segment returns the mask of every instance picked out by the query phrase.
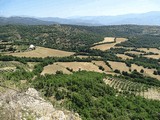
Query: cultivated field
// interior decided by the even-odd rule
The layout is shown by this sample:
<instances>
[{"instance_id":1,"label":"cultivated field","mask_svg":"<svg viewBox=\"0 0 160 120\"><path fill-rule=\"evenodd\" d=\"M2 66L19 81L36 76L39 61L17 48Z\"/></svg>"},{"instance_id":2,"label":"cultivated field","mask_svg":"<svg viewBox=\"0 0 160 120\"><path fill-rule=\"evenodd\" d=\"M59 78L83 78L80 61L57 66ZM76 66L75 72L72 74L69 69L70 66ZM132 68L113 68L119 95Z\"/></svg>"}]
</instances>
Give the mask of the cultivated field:
<instances>
[{"instance_id":1,"label":"cultivated field","mask_svg":"<svg viewBox=\"0 0 160 120\"><path fill-rule=\"evenodd\" d=\"M116 42L114 43L109 43L93 46L95 47L91 47L91 49L98 49L104 51L109 49L113 47L117 44L123 42L124 42L128 39L124 38L116 38Z\"/></svg>"},{"instance_id":2,"label":"cultivated field","mask_svg":"<svg viewBox=\"0 0 160 120\"><path fill-rule=\"evenodd\" d=\"M134 51L128 51L124 53L126 53L135 54L133 55L138 55L142 54L143 55L145 53Z\"/></svg>"},{"instance_id":3,"label":"cultivated field","mask_svg":"<svg viewBox=\"0 0 160 120\"><path fill-rule=\"evenodd\" d=\"M46 74L56 74L56 71L61 71L66 74L70 74L72 73L68 70L66 69L69 68L71 70L75 71L84 70L89 71L93 71L102 73L103 71L100 70L99 67L90 62L57 62L51 65L47 65L49 66L44 67L44 69L41 74L43 75Z\"/></svg>"},{"instance_id":4,"label":"cultivated field","mask_svg":"<svg viewBox=\"0 0 160 120\"><path fill-rule=\"evenodd\" d=\"M120 72L124 71L129 72L129 68L128 65L127 67L125 63L121 62L108 61L108 62L111 66L113 70L117 70L115 69L120 70Z\"/></svg>"},{"instance_id":5,"label":"cultivated field","mask_svg":"<svg viewBox=\"0 0 160 120\"><path fill-rule=\"evenodd\" d=\"M85 70L88 71L102 72L103 71L99 70L98 66L97 66L90 62L57 62L57 64L66 68L69 67L67 68L73 69L73 71Z\"/></svg>"},{"instance_id":6,"label":"cultivated field","mask_svg":"<svg viewBox=\"0 0 160 120\"><path fill-rule=\"evenodd\" d=\"M116 54L116 56L122 58L124 60L129 59L133 59L133 57L128 56L124 54Z\"/></svg>"},{"instance_id":7,"label":"cultivated field","mask_svg":"<svg viewBox=\"0 0 160 120\"><path fill-rule=\"evenodd\" d=\"M41 47L37 47L36 50L27 51L27 52L12 53L7 54L5 55L10 55L20 57L43 57L41 58L50 57L61 57L70 56L74 54L73 52L68 52L60 50L53 49Z\"/></svg>"},{"instance_id":8,"label":"cultivated field","mask_svg":"<svg viewBox=\"0 0 160 120\"><path fill-rule=\"evenodd\" d=\"M72 73L65 68L65 67L58 65L58 63L54 63L54 64L46 66L44 68L41 74L41 75L50 74L56 74L57 71L61 71L65 74L70 74Z\"/></svg>"},{"instance_id":9,"label":"cultivated field","mask_svg":"<svg viewBox=\"0 0 160 120\"><path fill-rule=\"evenodd\" d=\"M94 44L94 45L99 44L106 43L110 43L115 41L115 37L105 37L103 41L95 43Z\"/></svg>"},{"instance_id":10,"label":"cultivated field","mask_svg":"<svg viewBox=\"0 0 160 120\"><path fill-rule=\"evenodd\" d=\"M108 67L104 61L92 61L92 63L98 66L102 66L103 67L105 72L112 71L111 68Z\"/></svg>"},{"instance_id":11,"label":"cultivated field","mask_svg":"<svg viewBox=\"0 0 160 120\"><path fill-rule=\"evenodd\" d=\"M144 51L148 53L150 52L160 54L160 50L159 50L156 48L138 48L138 50Z\"/></svg>"},{"instance_id":12,"label":"cultivated field","mask_svg":"<svg viewBox=\"0 0 160 120\"><path fill-rule=\"evenodd\" d=\"M144 57L156 59L160 59L160 54L158 55L144 55Z\"/></svg>"},{"instance_id":13,"label":"cultivated field","mask_svg":"<svg viewBox=\"0 0 160 120\"><path fill-rule=\"evenodd\" d=\"M120 62L108 61L108 62L111 66L113 70L113 71L117 69L118 70L120 70L120 72L125 71L129 73L131 71L137 70L137 72L141 73L139 72L143 69L144 71L143 75L152 77L157 79L160 80L160 76L158 75L154 75L153 72L157 69L152 69L144 68L143 66L139 66L135 64L132 64L130 68L125 64L126 63Z\"/></svg>"},{"instance_id":14,"label":"cultivated field","mask_svg":"<svg viewBox=\"0 0 160 120\"><path fill-rule=\"evenodd\" d=\"M82 55L78 55L74 57L85 58L101 58L101 56L90 56Z\"/></svg>"},{"instance_id":15,"label":"cultivated field","mask_svg":"<svg viewBox=\"0 0 160 120\"><path fill-rule=\"evenodd\" d=\"M143 66L139 66L135 64L132 64L131 67L132 72L135 68L138 72L140 72L142 68L144 71L144 73L142 73L146 76L149 76L157 79L160 80L160 75L154 75L153 72L157 69L152 69L144 68Z\"/></svg>"},{"instance_id":16,"label":"cultivated field","mask_svg":"<svg viewBox=\"0 0 160 120\"><path fill-rule=\"evenodd\" d=\"M145 51L147 53L151 52L157 54L155 55L144 55L144 57L156 59L160 59L160 50L159 50L156 48L138 48L138 50Z\"/></svg>"}]
</instances>

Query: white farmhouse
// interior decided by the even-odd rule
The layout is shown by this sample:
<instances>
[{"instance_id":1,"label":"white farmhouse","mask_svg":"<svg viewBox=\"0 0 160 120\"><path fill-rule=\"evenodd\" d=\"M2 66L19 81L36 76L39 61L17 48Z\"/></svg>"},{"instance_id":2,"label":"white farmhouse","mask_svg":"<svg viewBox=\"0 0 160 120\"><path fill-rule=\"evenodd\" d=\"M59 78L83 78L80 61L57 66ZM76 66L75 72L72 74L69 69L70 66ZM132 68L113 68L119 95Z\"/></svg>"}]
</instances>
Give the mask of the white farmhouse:
<instances>
[{"instance_id":1,"label":"white farmhouse","mask_svg":"<svg viewBox=\"0 0 160 120\"><path fill-rule=\"evenodd\" d=\"M36 47L32 44L29 46L29 50L35 50Z\"/></svg>"}]
</instances>

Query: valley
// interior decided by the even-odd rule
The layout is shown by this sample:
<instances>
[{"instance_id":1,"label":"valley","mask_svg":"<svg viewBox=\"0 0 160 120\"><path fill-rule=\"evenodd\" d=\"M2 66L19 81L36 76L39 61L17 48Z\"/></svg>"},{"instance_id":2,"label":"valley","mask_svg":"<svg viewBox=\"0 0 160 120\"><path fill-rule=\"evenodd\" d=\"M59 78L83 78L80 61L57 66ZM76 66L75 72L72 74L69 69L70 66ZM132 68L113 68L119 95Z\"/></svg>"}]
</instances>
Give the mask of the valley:
<instances>
[{"instance_id":1,"label":"valley","mask_svg":"<svg viewBox=\"0 0 160 120\"><path fill-rule=\"evenodd\" d=\"M21 25L8 25L0 26L0 97L4 99L0 101L5 104L8 108L0 105L0 111L2 110L7 111L11 106L11 101L15 105L12 112L22 114L22 111L24 111L23 115L29 114L33 111L33 115L27 117L32 119L40 115L40 118L57 115L61 115L67 120L73 116L76 120L85 119L93 119L97 120L106 119L122 119L126 120L139 119L159 119L160 97L160 36L159 27L151 26L124 25L118 26L90 26L62 25L57 24L48 26L42 25L27 26ZM37 100L30 97L27 99L35 101L32 103L25 101L25 104L20 104L21 107L16 111L17 105L16 99L20 102L24 100L19 97L26 98L26 93L34 96L41 100L45 100L50 103L45 103L53 114L50 114L48 110L45 115L42 114L43 110L31 106L37 105L36 102ZM7 100L10 102L5 102L9 95L10 93L12 99ZM6 112L2 117L7 118ZM13 91L7 90L9 89L14 89ZM151 111L149 108L155 108ZM29 90L32 93L28 93Z\"/></svg>"}]
</instances>

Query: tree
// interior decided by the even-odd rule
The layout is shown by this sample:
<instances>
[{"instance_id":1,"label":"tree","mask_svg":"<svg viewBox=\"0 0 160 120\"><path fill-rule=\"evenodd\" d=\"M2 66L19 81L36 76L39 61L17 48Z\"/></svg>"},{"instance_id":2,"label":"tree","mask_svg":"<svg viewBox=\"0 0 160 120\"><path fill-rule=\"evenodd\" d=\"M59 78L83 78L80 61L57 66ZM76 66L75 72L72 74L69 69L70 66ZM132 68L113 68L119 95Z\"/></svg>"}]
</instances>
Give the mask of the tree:
<instances>
[{"instance_id":1,"label":"tree","mask_svg":"<svg viewBox=\"0 0 160 120\"><path fill-rule=\"evenodd\" d=\"M128 74L128 72L124 71L122 71L122 74L125 76L129 75Z\"/></svg>"},{"instance_id":2,"label":"tree","mask_svg":"<svg viewBox=\"0 0 160 120\"><path fill-rule=\"evenodd\" d=\"M153 72L154 75L158 75L158 72L156 71Z\"/></svg>"},{"instance_id":3,"label":"tree","mask_svg":"<svg viewBox=\"0 0 160 120\"><path fill-rule=\"evenodd\" d=\"M140 73L144 73L144 70L142 69L141 68Z\"/></svg>"},{"instance_id":4,"label":"tree","mask_svg":"<svg viewBox=\"0 0 160 120\"><path fill-rule=\"evenodd\" d=\"M56 74L63 74L63 71L56 71Z\"/></svg>"},{"instance_id":5,"label":"tree","mask_svg":"<svg viewBox=\"0 0 160 120\"><path fill-rule=\"evenodd\" d=\"M99 66L99 69L103 71L106 70L101 66Z\"/></svg>"},{"instance_id":6,"label":"tree","mask_svg":"<svg viewBox=\"0 0 160 120\"><path fill-rule=\"evenodd\" d=\"M116 73L120 73L120 70L116 69L113 71Z\"/></svg>"}]
</instances>

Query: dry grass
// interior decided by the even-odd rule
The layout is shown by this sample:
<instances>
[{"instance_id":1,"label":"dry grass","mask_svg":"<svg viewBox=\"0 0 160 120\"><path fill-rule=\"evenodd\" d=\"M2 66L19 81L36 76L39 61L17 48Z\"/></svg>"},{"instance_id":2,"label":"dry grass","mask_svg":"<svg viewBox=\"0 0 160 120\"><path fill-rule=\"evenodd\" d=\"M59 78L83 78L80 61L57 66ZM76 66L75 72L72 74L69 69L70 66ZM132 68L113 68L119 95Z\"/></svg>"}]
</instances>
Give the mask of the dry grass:
<instances>
[{"instance_id":1,"label":"dry grass","mask_svg":"<svg viewBox=\"0 0 160 120\"><path fill-rule=\"evenodd\" d=\"M94 45L103 43L107 43L114 42L115 38L116 37L105 37L103 41L95 43L94 44Z\"/></svg>"},{"instance_id":2,"label":"dry grass","mask_svg":"<svg viewBox=\"0 0 160 120\"><path fill-rule=\"evenodd\" d=\"M160 59L160 54L158 55L145 55L144 57L156 59Z\"/></svg>"},{"instance_id":3,"label":"dry grass","mask_svg":"<svg viewBox=\"0 0 160 120\"><path fill-rule=\"evenodd\" d=\"M130 71L138 70L136 71L140 73L140 72L143 68L144 72L143 75L152 77L157 79L160 80L160 75L154 75L153 72L157 70L156 69L152 69L144 68L143 66L139 66L135 64L132 64L130 68L128 66L127 67L125 63L121 62L108 61L108 62L111 66L113 70L118 69L116 70L120 70L120 72L125 71L130 73Z\"/></svg>"},{"instance_id":4,"label":"dry grass","mask_svg":"<svg viewBox=\"0 0 160 120\"><path fill-rule=\"evenodd\" d=\"M93 47L90 48L93 49L98 49L104 51L109 49L113 47L117 44L123 42L124 42L128 39L124 38L116 38L116 42L114 43L110 43L99 45L97 45Z\"/></svg>"},{"instance_id":5,"label":"dry grass","mask_svg":"<svg viewBox=\"0 0 160 120\"><path fill-rule=\"evenodd\" d=\"M128 56L124 54L116 54L116 56L121 58L125 60L128 59L133 59L133 57Z\"/></svg>"},{"instance_id":6,"label":"dry grass","mask_svg":"<svg viewBox=\"0 0 160 120\"><path fill-rule=\"evenodd\" d=\"M65 68L66 67L61 66L56 63L54 63L54 64L46 66L44 68L41 74L41 75L48 74L56 74L57 71L61 71L65 74L70 74L72 73Z\"/></svg>"},{"instance_id":7,"label":"dry grass","mask_svg":"<svg viewBox=\"0 0 160 120\"><path fill-rule=\"evenodd\" d=\"M143 55L145 53L134 51L128 51L124 53L130 53L135 55L139 55L142 54Z\"/></svg>"},{"instance_id":8,"label":"dry grass","mask_svg":"<svg viewBox=\"0 0 160 120\"><path fill-rule=\"evenodd\" d=\"M108 62L111 66L113 70L116 70L117 69L121 71L121 72L124 71L129 72L129 68L128 65L127 67L125 63L121 62L108 61Z\"/></svg>"},{"instance_id":9,"label":"dry grass","mask_svg":"<svg viewBox=\"0 0 160 120\"><path fill-rule=\"evenodd\" d=\"M151 52L159 55L145 55L144 57L156 59L160 59L160 50L159 50L156 48L147 48L149 49L145 48L138 48L138 50L145 51L147 53Z\"/></svg>"},{"instance_id":10,"label":"dry grass","mask_svg":"<svg viewBox=\"0 0 160 120\"><path fill-rule=\"evenodd\" d=\"M82 59L83 58L90 58L88 57L93 58L91 57L96 58L101 58L101 56L92 56L80 55L75 56L78 57Z\"/></svg>"},{"instance_id":11,"label":"dry grass","mask_svg":"<svg viewBox=\"0 0 160 120\"><path fill-rule=\"evenodd\" d=\"M73 70L74 71L84 70L89 71L93 71L102 73L104 71L99 70L99 67L90 62L57 62L51 65L45 66L44 69L41 74L43 75L46 74L56 74L56 71L61 71L66 74L70 74L72 73L65 68L69 68Z\"/></svg>"},{"instance_id":12,"label":"dry grass","mask_svg":"<svg viewBox=\"0 0 160 120\"><path fill-rule=\"evenodd\" d=\"M69 67L67 68L73 69L73 71L85 70L88 71L102 72L103 71L99 70L99 67L90 62L57 62L57 64L66 68Z\"/></svg>"},{"instance_id":13,"label":"dry grass","mask_svg":"<svg viewBox=\"0 0 160 120\"><path fill-rule=\"evenodd\" d=\"M102 66L103 67L105 72L112 71L111 68L108 67L104 61L92 61L92 63L98 66Z\"/></svg>"},{"instance_id":14,"label":"dry grass","mask_svg":"<svg viewBox=\"0 0 160 120\"><path fill-rule=\"evenodd\" d=\"M148 53L150 52L155 53L156 53L160 54L160 50L159 50L156 48L148 48L150 49L144 48L138 48L138 50L144 51Z\"/></svg>"},{"instance_id":15,"label":"dry grass","mask_svg":"<svg viewBox=\"0 0 160 120\"><path fill-rule=\"evenodd\" d=\"M6 54L6 55L10 55L20 57L43 57L41 58L50 57L61 57L70 56L74 54L73 52L68 52L60 50L53 49L41 47L37 47L36 50L28 51L27 52L13 53Z\"/></svg>"},{"instance_id":16,"label":"dry grass","mask_svg":"<svg viewBox=\"0 0 160 120\"><path fill-rule=\"evenodd\" d=\"M158 75L154 75L153 72L157 69L152 69L144 68L143 66L139 66L135 64L132 64L131 67L132 72L135 68L138 72L140 72L142 68L144 71L144 73L142 73L146 76L149 76L157 79L160 80L160 76Z\"/></svg>"},{"instance_id":17,"label":"dry grass","mask_svg":"<svg viewBox=\"0 0 160 120\"><path fill-rule=\"evenodd\" d=\"M125 49L129 51L135 49L134 47L129 47L117 46L112 47L115 48L121 48Z\"/></svg>"}]
</instances>

